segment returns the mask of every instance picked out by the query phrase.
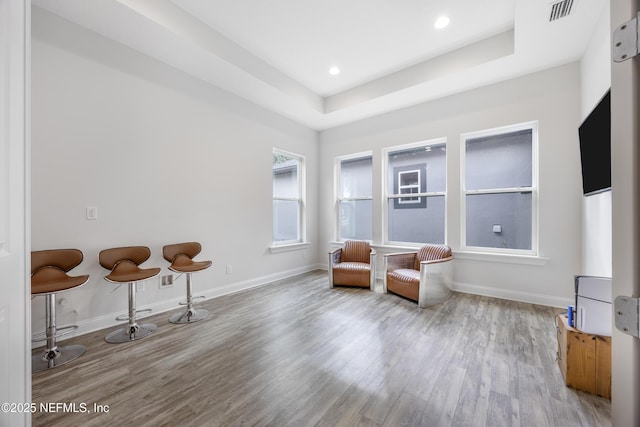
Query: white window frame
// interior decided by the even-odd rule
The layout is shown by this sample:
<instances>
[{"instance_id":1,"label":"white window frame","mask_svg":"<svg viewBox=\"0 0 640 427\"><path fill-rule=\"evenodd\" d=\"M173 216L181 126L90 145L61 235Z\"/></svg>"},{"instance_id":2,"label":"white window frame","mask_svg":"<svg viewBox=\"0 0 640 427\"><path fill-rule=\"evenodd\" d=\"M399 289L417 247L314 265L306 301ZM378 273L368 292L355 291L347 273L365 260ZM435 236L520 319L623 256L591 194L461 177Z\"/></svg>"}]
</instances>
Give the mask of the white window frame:
<instances>
[{"instance_id":1,"label":"white window frame","mask_svg":"<svg viewBox=\"0 0 640 427\"><path fill-rule=\"evenodd\" d=\"M368 151L366 152L362 152L336 157L334 164L334 201L335 199L334 216L335 221L334 228L334 233L335 241L342 242L346 240L340 236L340 202L345 201L350 201L371 200L373 205L373 194L374 190L373 181L373 151ZM371 197L342 197L341 174L341 165L343 161L345 161L368 158L366 157L370 157L372 162L372 193ZM373 218L373 210L372 213L372 227L374 229ZM372 238L374 231L372 228ZM372 243L373 239L368 241Z\"/></svg>"},{"instance_id":2,"label":"white window frame","mask_svg":"<svg viewBox=\"0 0 640 427\"><path fill-rule=\"evenodd\" d=\"M461 177L461 199L460 203L461 219L461 252L532 256L538 256L538 222L539 214L538 191L538 173L539 169L538 152L538 121L532 121L466 133L460 135L461 167L460 171ZM466 190L466 140L487 137L531 129L532 132L532 178L531 187L501 188L477 190ZM466 210L466 200L468 195L491 194L518 193L524 191L530 191L532 196L531 205L531 250L497 248L472 246L466 245L466 225L467 221Z\"/></svg>"},{"instance_id":3,"label":"white window frame","mask_svg":"<svg viewBox=\"0 0 640 427\"><path fill-rule=\"evenodd\" d=\"M381 202L382 226L383 239L384 245L403 247L422 247L423 243L393 241L389 240L388 225L388 208L389 200L406 198L406 195L395 195L389 193L388 182L389 164L388 160L390 152L402 151L422 147L429 147L443 144L447 147L447 137L437 138L384 148L382 154L382 173L381 180L384 197L383 195ZM444 204L445 208L444 217L444 243L448 244L448 237L447 192L449 181L447 178L448 172L447 164L449 155L447 149L445 157L445 191L430 192L423 191L416 194L412 194L411 197L419 197L444 196Z\"/></svg>"},{"instance_id":4,"label":"white window frame","mask_svg":"<svg viewBox=\"0 0 640 427\"><path fill-rule=\"evenodd\" d=\"M306 165L305 156L275 148L272 149L272 155L283 155L298 160L298 191L299 197L278 197L272 192L272 205L275 200L286 201L295 201L298 203L299 211L297 227L299 238L294 240L280 241L273 241L273 228L272 231L272 244L271 248L296 247L302 244L306 245L306 169ZM273 162L272 164L271 176L273 185ZM272 228L273 226L274 218L272 218ZM276 249L271 252L278 252Z\"/></svg>"}]
</instances>

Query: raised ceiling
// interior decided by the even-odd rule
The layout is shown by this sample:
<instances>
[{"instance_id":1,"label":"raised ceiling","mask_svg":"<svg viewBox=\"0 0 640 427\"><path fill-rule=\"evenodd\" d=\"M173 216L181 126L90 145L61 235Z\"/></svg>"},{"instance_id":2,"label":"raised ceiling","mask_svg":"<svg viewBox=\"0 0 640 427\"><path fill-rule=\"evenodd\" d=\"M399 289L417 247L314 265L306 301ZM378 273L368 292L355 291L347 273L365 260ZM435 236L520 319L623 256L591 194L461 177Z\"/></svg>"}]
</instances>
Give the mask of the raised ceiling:
<instances>
[{"instance_id":1,"label":"raised ceiling","mask_svg":"<svg viewBox=\"0 0 640 427\"><path fill-rule=\"evenodd\" d=\"M601 0L574 0L571 14L549 23L552 2L545 0L270 0L91 0L33 0L33 4L170 65L201 80L226 90L314 129L326 129L444 96L578 60L582 56L599 17L608 3ZM432 24L442 14L451 17L451 25L437 31ZM331 66L338 66L342 72L334 77L327 72Z\"/></svg>"}]
</instances>

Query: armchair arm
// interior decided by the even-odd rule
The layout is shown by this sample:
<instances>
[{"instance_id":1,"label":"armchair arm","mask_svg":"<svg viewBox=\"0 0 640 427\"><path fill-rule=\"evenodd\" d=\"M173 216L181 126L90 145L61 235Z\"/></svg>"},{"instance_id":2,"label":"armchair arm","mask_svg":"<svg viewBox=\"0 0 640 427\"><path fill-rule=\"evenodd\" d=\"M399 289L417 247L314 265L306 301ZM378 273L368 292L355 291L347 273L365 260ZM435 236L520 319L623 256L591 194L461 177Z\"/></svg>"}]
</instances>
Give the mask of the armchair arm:
<instances>
[{"instance_id":1,"label":"armchair arm","mask_svg":"<svg viewBox=\"0 0 640 427\"><path fill-rule=\"evenodd\" d=\"M342 248L337 248L332 250L328 253L329 255L328 271L329 283L329 287L332 288L334 287L333 278L333 265L340 263L341 260Z\"/></svg>"},{"instance_id":2,"label":"armchair arm","mask_svg":"<svg viewBox=\"0 0 640 427\"><path fill-rule=\"evenodd\" d=\"M422 308L440 303L445 301L450 297L453 273L453 261L454 257L451 256L446 258L421 262L419 296L418 306Z\"/></svg>"},{"instance_id":3,"label":"armchair arm","mask_svg":"<svg viewBox=\"0 0 640 427\"><path fill-rule=\"evenodd\" d=\"M422 261L420 262L421 266L421 269L423 264L426 265L441 263L451 261L455 258L454 257L453 255L446 258L437 259L433 260Z\"/></svg>"},{"instance_id":4,"label":"armchair arm","mask_svg":"<svg viewBox=\"0 0 640 427\"><path fill-rule=\"evenodd\" d=\"M331 250L329 253L329 257L330 263L335 264L339 263L341 262L342 248L338 248Z\"/></svg>"}]
</instances>

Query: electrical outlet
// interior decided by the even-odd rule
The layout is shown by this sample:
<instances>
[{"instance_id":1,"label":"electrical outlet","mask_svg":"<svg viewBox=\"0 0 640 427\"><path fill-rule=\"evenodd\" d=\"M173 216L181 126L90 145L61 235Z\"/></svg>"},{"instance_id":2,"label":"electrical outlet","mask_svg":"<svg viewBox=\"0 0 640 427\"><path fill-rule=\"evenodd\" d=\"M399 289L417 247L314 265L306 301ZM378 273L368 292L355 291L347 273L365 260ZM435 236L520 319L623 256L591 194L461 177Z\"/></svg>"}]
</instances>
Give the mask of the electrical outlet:
<instances>
[{"instance_id":1,"label":"electrical outlet","mask_svg":"<svg viewBox=\"0 0 640 427\"><path fill-rule=\"evenodd\" d=\"M168 274L170 275L165 275L161 277L161 287L165 287L172 286L173 284L173 274Z\"/></svg>"},{"instance_id":2,"label":"electrical outlet","mask_svg":"<svg viewBox=\"0 0 640 427\"><path fill-rule=\"evenodd\" d=\"M96 207L87 207L86 210L86 219L89 220L97 220L98 218L98 208Z\"/></svg>"},{"instance_id":3,"label":"electrical outlet","mask_svg":"<svg viewBox=\"0 0 640 427\"><path fill-rule=\"evenodd\" d=\"M227 275L232 274L232 265L228 264L227 266L226 264L226 273Z\"/></svg>"}]
</instances>

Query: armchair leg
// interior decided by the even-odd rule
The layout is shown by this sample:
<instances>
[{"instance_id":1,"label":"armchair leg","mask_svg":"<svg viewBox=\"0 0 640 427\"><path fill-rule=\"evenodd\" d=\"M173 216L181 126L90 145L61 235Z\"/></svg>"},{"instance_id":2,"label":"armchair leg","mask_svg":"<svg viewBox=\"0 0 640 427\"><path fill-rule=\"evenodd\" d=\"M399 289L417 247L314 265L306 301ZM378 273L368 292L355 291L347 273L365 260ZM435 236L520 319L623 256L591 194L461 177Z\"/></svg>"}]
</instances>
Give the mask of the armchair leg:
<instances>
[{"instance_id":1,"label":"armchair leg","mask_svg":"<svg viewBox=\"0 0 640 427\"><path fill-rule=\"evenodd\" d=\"M369 257L370 273L370 289L371 291L375 291L376 279L376 272L377 274L376 265L376 251L372 250Z\"/></svg>"},{"instance_id":2,"label":"armchair leg","mask_svg":"<svg viewBox=\"0 0 640 427\"><path fill-rule=\"evenodd\" d=\"M334 266L333 259L333 254L329 253L328 271L329 287L330 289L334 288L333 275L333 264Z\"/></svg>"},{"instance_id":3,"label":"armchair leg","mask_svg":"<svg viewBox=\"0 0 640 427\"><path fill-rule=\"evenodd\" d=\"M423 308L442 303L449 299L452 294L450 287L452 274L451 263L436 264L429 267L429 274L427 271L427 267L423 265L420 272L420 285L419 290L418 307Z\"/></svg>"},{"instance_id":4,"label":"armchair leg","mask_svg":"<svg viewBox=\"0 0 640 427\"><path fill-rule=\"evenodd\" d=\"M387 294L388 293L387 288L387 282L388 262L387 257L385 254L383 264L383 277L382 290L383 294Z\"/></svg>"}]
</instances>

